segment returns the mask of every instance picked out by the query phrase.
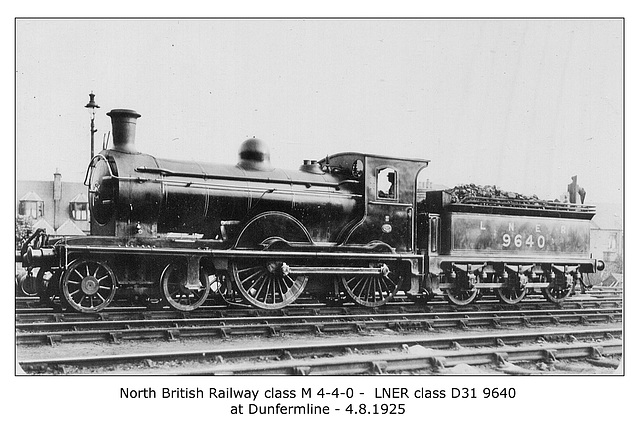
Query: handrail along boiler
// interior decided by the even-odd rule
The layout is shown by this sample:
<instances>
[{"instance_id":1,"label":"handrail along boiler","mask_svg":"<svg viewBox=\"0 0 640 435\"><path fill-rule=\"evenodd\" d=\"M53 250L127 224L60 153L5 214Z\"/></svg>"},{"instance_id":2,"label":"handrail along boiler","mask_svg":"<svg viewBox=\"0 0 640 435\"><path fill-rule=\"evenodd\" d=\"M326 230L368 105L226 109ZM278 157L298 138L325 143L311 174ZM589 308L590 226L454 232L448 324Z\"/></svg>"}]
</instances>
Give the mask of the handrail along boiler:
<instances>
[{"instance_id":1,"label":"handrail along boiler","mask_svg":"<svg viewBox=\"0 0 640 435\"><path fill-rule=\"evenodd\" d=\"M85 237L55 238L38 231L24 244L18 259L30 270L37 271L36 286L43 299L58 295L65 305L79 312L99 312L118 296L139 300L160 299L176 310L189 311L199 308L212 292L229 303L239 298L259 308L278 309L293 303L304 291L332 304L348 300L373 308L389 302L401 289L411 300L424 301L442 293L454 304L465 305L492 290L504 303L517 303L530 291L540 291L550 300L561 303L585 274L605 266L589 257L589 221L596 211L590 206L554 203L535 204L484 198L454 204L445 191L419 191L417 181L429 160L394 158L362 153L339 153L317 161L306 159L297 171L272 168L268 149L261 140L249 139L241 145L238 165L231 165L162 159L135 150L135 130L139 114L129 109L115 109L108 113L112 121L113 147L102 151L90 161L85 182L89 190L91 234Z\"/></svg>"}]
</instances>

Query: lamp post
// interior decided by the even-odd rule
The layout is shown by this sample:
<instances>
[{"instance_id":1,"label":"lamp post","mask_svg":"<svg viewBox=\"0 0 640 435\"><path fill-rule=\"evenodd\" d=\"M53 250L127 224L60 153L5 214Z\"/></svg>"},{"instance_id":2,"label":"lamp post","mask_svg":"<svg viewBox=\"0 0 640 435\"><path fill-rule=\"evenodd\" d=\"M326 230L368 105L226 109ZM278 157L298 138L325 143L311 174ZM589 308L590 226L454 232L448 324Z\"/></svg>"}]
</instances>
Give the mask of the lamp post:
<instances>
[{"instance_id":1,"label":"lamp post","mask_svg":"<svg viewBox=\"0 0 640 435\"><path fill-rule=\"evenodd\" d=\"M90 99L89 103L83 106L89 110L91 122L90 126L91 138L91 161L94 156L94 133L98 131L95 128L94 122L96 109L101 107L95 103L94 98L95 96L92 91L89 95Z\"/></svg>"}]
</instances>

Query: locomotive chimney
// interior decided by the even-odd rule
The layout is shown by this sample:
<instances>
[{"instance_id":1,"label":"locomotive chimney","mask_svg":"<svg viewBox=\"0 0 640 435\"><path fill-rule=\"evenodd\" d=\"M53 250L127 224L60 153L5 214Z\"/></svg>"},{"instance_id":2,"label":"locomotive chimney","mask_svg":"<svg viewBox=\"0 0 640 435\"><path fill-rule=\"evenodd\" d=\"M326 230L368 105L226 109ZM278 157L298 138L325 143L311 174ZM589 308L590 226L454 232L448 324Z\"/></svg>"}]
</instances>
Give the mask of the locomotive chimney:
<instances>
[{"instance_id":1,"label":"locomotive chimney","mask_svg":"<svg viewBox=\"0 0 640 435\"><path fill-rule=\"evenodd\" d=\"M127 109L112 109L107 115L111 117L112 124L113 144L114 149L125 152L131 153L136 152L135 147L135 137L137 120L141 115L133 110Z\"/></svg>"}]
</instances>

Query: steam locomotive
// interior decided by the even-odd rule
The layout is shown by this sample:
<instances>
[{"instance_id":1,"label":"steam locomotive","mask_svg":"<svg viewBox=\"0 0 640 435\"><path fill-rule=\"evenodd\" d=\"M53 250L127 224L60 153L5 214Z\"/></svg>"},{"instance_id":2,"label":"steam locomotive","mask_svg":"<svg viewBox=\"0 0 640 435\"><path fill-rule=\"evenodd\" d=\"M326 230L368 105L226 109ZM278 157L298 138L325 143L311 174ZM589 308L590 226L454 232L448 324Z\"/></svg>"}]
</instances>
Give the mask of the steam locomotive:
<instances>
[{"instance_id":1,"label":"steam locomotive","mask_svg":"<svg viewBox=\"0 0 640 435\"><path fill-rule=\"evenodd\" d=\"M298 170L273 169L267 147L258 139L249 139L241 145L238 165L230 165L162 159L135 150L135 130L139 114L129 109L115 109L108 113L112 122L113 146L92 158L85 178L90 200L91 234L85 237L55 238L37 230L24 245L16 258L31 272L37 271L36 286L41 297L59 296L65 305L78 312L100 312L118 296L138 300L161 299L175 310L190 311L199 307L212 294L229 302L242 300L262 309L280 309L294 302L303 292L331 304L349 300L367 307L383 306L401 291L412 301L428 301L435 295L443 295L453 304L468 305L485 293L494 292L503 303L516 304L530 292L541 292L549 300L560 304L581 281L582 274L605 268L603 262L589 258L589 222L596 212L593 206L552 202L537 202L474 197L456 203L447 191L418 190L418 176L428 167L429 160L395 158L362 153L339 153L320 160L305 160Z\"/></svg>"}]
</instances>

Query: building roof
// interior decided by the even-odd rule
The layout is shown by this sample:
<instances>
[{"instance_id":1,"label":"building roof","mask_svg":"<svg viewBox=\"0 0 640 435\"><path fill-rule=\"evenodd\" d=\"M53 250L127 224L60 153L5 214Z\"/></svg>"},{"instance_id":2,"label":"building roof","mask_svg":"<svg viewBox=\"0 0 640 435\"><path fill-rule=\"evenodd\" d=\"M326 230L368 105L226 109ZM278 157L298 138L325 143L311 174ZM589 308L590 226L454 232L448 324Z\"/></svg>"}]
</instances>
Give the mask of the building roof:
<instances>
[{"instance_id":1,"label":"building roof","mask_svg":"<svg viewBox=\"0 0 640 435\"><path fill-rule=\"evenodd\" d=\"M30 191L24 195L19 201L34 201L41 202L43 201L41 197L33 191Z\"/></svg>"},{"instance_id":2,"label":"building roof","mask_svg":"<svg viewBox=\"0 0 640 435\"><path fill-rule=\"evenodd\" d=\"M79 193L68 202L73 203L86 203L88 202L87 197L84 193Z\"/></svg>"},{"instance_id":3,"label":"building roof","mask_svg":"<svg viewBox=\"0 0 640 435\"><path fill-rule=\"evenodd\" d=\"M35 222L32 226L33 230L41 228L45 230L48 235L49 234L55 234L55 231L53 227L44 219L39 219L39 220Z\"/></svg>"},{"instance_id":4,"label":"building roof","mask_svg":"<svg viewBox=\"0 0 640 435\"><path fill-rule=\"evenodd\" d=\"M81 236L86 234L76 226L74 222L68 219L61 225L55 233L59 236L73 236L77 235Z\"/></svg>"}]
</instances>

